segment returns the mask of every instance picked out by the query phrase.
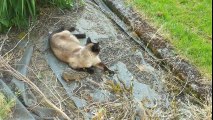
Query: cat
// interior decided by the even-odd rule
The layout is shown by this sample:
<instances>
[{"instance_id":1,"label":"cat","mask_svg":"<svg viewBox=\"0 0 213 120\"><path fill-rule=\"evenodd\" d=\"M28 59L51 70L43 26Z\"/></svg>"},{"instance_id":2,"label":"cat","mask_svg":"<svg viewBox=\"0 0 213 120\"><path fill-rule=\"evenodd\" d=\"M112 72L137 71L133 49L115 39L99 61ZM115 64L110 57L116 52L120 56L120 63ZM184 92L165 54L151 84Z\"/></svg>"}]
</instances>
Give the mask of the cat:
<instances>
[{"instance_id":1,"label":"cat","mask_svg":"<svg viewBox=\"0 0 213 120\"><path fill-rule=\"evenodd\" d=\"M99 56L100 50L100 48L99 43L96 43L92 42L91 38L89 36L87 39L86 45L82 46L80 43L79 39L83 38L87 38L85 34L74 34L70 33L72 32L76 29L73 27L69 28L71 29L65 30L64 28L60 28L60 29L55 31L50 35L49 39L50 47L56 57L60 60L66 63L68 63L71 68L80 71L86 71L91 74L95 73L94 72L95 67L100 69L104 71L105 72L109 72L110 74L114 74L114 71L112 71L108 68L106 66L101 60Z\"/></svg>"}]
</instances>

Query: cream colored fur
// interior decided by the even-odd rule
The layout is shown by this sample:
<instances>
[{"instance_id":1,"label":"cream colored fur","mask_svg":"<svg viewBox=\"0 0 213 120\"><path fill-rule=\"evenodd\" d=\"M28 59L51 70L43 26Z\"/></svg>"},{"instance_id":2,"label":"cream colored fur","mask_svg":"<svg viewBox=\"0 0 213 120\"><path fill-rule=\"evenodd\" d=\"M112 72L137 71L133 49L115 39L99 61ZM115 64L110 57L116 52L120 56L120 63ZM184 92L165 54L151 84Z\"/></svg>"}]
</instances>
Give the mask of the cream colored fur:
<instances>
[{"instance_id":1,"label":"cream colored fur","mask_svg":"<svg viewBox=\"0 0 213 120\"><path fill-rule=\"evenodd\" d=\"M92 52L91 53L91 48L93 45L93 43L89 43L89 44L85 46L81 46L79 40L67 30L61 32L53 34L50 40L50 46L53 52L57 58L64 62L69 64L70 66L71 67L75 69L82 68L88 68L94 66L95 66L100 63L101 63L101 61L98 55Z\"/></svg>"}]
</instances>

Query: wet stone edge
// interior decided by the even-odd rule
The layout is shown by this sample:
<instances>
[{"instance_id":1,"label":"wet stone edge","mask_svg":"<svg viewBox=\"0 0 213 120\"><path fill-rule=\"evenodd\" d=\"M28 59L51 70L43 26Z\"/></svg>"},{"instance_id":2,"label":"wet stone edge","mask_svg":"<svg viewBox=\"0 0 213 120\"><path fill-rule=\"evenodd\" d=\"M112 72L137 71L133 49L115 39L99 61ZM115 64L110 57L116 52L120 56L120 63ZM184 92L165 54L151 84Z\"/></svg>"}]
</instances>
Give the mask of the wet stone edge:
<instances>
[{"instance_id":1,"label":"wet stone edge","mask_svg":"<svg viewBox=\"0 0 213 120\"><path fill-rule=\"evenodd\" d=\"M128 25L132 27L137 35L145 42L149 49L151 49L154 54L159 58L164 60L163 62L170 66L172 72L182 80L186 81L187 79L188 83L188 87L196 93L199 94L200 97L204 99L207 96L212 96L212 84L207 84L203 83L203 77L196 67L192 65L186 60L180 57L174 50L174 49L167 40L160 35L155 33L158 31L155 29L141 17L141 15L134 10L134 9L130 7L126 7L124 1L122 0L103 0L108 7L121 19Z\"/></svg>"}]
</instances>

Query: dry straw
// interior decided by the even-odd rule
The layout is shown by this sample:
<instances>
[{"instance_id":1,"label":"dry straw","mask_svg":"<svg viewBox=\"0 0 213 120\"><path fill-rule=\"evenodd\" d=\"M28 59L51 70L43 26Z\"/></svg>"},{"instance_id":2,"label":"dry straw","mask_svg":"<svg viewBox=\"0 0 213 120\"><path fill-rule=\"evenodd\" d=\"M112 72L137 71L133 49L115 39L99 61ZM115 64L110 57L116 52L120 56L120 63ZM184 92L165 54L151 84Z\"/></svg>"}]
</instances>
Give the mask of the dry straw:
<instances>
[{"instance_id":1,"label":"dry straw","mask_svg":"<svg viewBox=\"0 0 213 120\"><path fill-rule=\"evenodd\" d=\"M71 120L66 113L65 113L51 102L43 93L34 83L25 76L20 73L13 68L6 62L2 56L0 56L0 67L4 67L2 68L8 71L6 72L8 72L12 75L19 80L21 80L28 84L31 88L32 88L39 94L40 94L43 99L48 105L54 109L64 117L65 119L70 120Z\"/></svg>"}]
</instances>

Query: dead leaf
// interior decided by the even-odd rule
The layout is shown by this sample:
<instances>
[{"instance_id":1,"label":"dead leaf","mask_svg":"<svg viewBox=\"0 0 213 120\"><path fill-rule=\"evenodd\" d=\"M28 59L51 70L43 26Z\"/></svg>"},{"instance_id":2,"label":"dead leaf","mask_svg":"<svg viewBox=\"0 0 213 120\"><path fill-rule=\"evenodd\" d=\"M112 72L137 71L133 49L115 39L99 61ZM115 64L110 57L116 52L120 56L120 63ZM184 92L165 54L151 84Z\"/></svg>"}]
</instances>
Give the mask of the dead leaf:
<instances>
[{"instance_id":1,"label":"dead leaf","mask_svg":"<svg viewBox=\"0 0 213 120\"><path fill-rule=\"evenodd\" d=\"M138 65L136 65L140 71L146 71L146 67L143 65L136 64Z\"/></svg>"},{"instance_id":2,"label":"dead leaf","mask_svg":"<svg viewBox=\"0 0 213 120\"><path fill-rule=\"evenodd\" d=\"M20 40L20 39L24 39L26 36L25 37L26 33L24 32L22 32L18 34L17 38Z\"/></svg>"}]
</instances>

